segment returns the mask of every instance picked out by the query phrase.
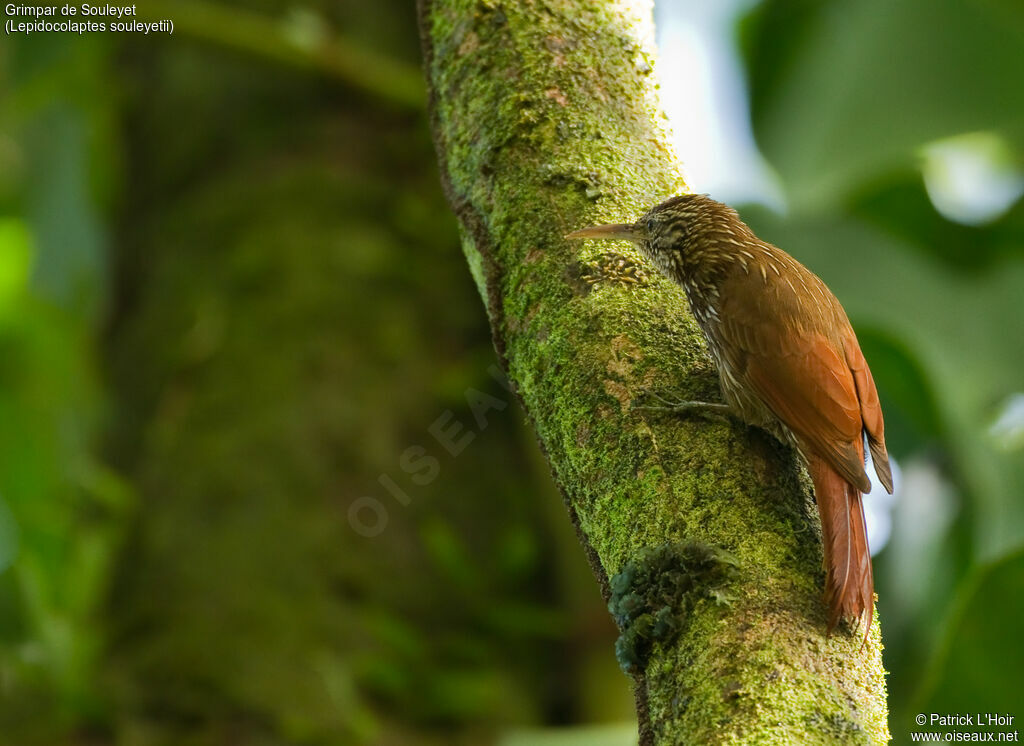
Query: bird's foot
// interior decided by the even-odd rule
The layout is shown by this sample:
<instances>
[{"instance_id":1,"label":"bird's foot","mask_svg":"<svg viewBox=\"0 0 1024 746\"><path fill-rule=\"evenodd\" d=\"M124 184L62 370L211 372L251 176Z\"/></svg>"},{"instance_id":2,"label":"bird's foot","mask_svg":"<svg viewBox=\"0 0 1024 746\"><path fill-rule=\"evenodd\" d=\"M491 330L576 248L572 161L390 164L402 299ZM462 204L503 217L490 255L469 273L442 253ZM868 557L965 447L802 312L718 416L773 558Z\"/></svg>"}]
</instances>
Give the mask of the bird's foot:
<instances>
[{"instance_id":1,"label":"bird's foot","mask_svg":"<svg viewBox=\"0 0 1024 746\"><path fill-rule=\"evenodd\" d=\"M634 405L633 409L641 409L673 412L685 415L695 415L713 419L724 419L731 422L739 421L731 408L727 404L698 401L672 401L649 389L644 389L644 393L660 402L660 405Z\"/></svg>"}]
</instances>

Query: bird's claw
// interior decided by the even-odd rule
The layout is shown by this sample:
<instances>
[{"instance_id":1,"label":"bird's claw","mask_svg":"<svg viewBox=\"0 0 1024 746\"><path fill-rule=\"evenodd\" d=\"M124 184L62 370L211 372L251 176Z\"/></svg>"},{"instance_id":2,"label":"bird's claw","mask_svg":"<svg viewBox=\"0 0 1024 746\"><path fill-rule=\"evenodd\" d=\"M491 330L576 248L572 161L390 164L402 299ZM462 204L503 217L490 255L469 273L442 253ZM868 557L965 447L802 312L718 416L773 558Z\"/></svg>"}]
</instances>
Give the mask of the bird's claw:
<instances>
[{"instance_id":1,"label":"bird's claw","mask_svg":"<svg viewBox=\"0 0 1024 746\"><path fill-rule=\"evenodd\" d=\"M672 412L687 415L696 415L711 418L732 420L736 419L734 413L728 405L721 403L714 403L688 400L684 401L672 401L649 389L644 388L643 393L660 401L663 405L633 405L633 409L642 409Z\"/></svg>"}]
</instances>

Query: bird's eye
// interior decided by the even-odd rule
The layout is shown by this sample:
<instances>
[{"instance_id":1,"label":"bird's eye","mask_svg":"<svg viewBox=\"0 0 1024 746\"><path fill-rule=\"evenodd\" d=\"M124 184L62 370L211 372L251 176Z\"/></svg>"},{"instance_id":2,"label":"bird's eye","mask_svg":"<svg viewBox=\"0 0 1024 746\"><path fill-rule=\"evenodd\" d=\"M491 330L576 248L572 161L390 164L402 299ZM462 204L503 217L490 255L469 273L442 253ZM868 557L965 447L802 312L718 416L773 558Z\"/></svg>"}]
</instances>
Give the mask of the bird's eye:
<instances>
[{"instance_id":1,"label":"bird's eye","mask_svg":"<svg viewBox=\"0 0 1024 746\"><path fill-rule=\"evenodd\" d=\"M652 218L647 220L646 226L649 233L653 232L656 224L655 220Z\"/></svg>"}]
</instances>

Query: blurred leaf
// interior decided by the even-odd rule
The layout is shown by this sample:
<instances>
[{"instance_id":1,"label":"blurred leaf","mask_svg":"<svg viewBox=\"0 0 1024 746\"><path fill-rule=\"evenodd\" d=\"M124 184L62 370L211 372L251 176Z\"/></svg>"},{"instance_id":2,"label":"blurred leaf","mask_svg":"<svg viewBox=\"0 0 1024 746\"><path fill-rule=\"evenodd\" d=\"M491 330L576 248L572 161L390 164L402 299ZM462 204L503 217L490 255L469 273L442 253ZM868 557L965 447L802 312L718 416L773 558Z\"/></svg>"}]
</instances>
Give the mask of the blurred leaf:
<instances>
[{"instance_id":1,"label":"blurred leaf","mask_svg":"<svg viewBox=\"0 0 1024 746\"><path fill-rule=\"evenodd\" d=\"M33 231L37 249L33 269L33 284L43 297L78 315L84 323L97 323L106 302L106 234L99 210L108 197L117 172L113 117L114 92L108 61L112 47L102 35L77 36L56 34L14 39L12 43L10 93L5 108L14 130L14 139L26 164L20 202Z\"/></svg>"},{"instance_id":2,"label":"blurred leaf","mask_svg":"<svg viewBox=\"0 0 1024 746\"><path fill-rule=\"evenodd\" d=\"M24 292L32 260L33 250L30 231L22 220L15 218L0 218L0 313L3 313L4 307L12 302Z\"/></svg>"},{"instance_id":3,"label":"blurred leaf","mask_svg":"<svg viewBox=\"0 0 1024 746\"><path fill-rule=\"evenodd\" d=\"M751 10L738 21L739 46L746 64L751 113L757 115L777 97L788 76L795 74L794 68L806 47L811 43L825 5L819 0L764 0L752 4Z\"/></svg>"},{"instance_id":4,"label":"blurred leaf","mask_svg":"<svg viewBox=\"0 0 1024 746\"><path fill-rule=\"evenodd\" d=\"M905 241L907 246L921 252L923 256L942 260L959 271L975 274L984 272L1003 260L1024 257L1024 200L1019 200L998 220L983 226L970 226L951 221L939 214L929 198L919 173L908 170L889 176L862 189L852 198L851 213Z\"/></svg>"},{"instance_id":5,"label":"blurred leaf","mask_svg":"<svg viewBox=\"0 0 1024 746\"><path fill-rule=\"evenodd\" d=\"M1024 393L1018 392L1009 396L1001 407L990 428L990 433L998 449L1009 452L1024 450Z\"/></svg>"},{"instance_id":6,"label":"blurred leaf","mask_svg":"<svg viewBox=\"0 0 1024 746\"><path fill-rule=\"evenodd\" d=\"M28 138L30 154L34 167L28 192L29 214L37 236L39 249L34 269L34 283L40 294L68 310L84 314L85 318L97 320L105 294L105 238L89 187L87 140L83 115L72 106L55 105L44 114L35 117Z\"/></svg>"},{"instance_id":7,"label":"blurred leaf","mask_svg":"<svg viewBox=\"0 0 1024 746\"><path fill-rule=\"evenodd\" d=\"M105 304L107 278L105 232L99 212L118 164L111 151L114 94L106 64L111 47L101 38L43 34L13 39L7 48L1 121L11 130L3 134L18 167L3 183L5 207L18 217L0 220L0 490L17 522L20 550L9 573L17 592L5 601L21 624L20 637L0 648L0 669L16 672L19 683L8 688L16 704L0 709L0 728L5 729L18 710L46 707L54 717L39 727L61 728L95 716L98 701L93 669L104 638L95 616L112 578L111 568L131 501L116 476L95 465L93 454L100 397L94 365L94 331Z\"/></svg>"},{"instance_id":8,"label":"blurred leaf","mask_svg":"<svg viewBox=\"0 0 1024 746\"><path fill-rule=\"evenodd\" d=\"M1020 692L1024 662L1024 646L1019 643L1021 621L1024 617L1024 552L1018 552L996 563L979 569L972 582L963 589L949 624L933 669L915 711L929 713L994 713L1015 715L1015 720L1009 730L1018 730L1024 714Z\"/></svg>"},{"instance_id":9,"label":"blurred leaf","mask_svg":"<svg viewBox=\"0 0 1024 746\"><path fill-rule=\"evenodd\" d=\"M921 149L921 169L928 195L938 211L951 220L973 226L983 226L996 220L1013 206L1024 194L1024 178L1017 155L1003 137L992 131L979 131L958 135L929 143Z\"/></svg>"},{"instance_id":10,"label":"blurred leaf","mask_svg":"<svg viewBox=\"0 0 1024 746\"><path fill-rule=\"evenodd\" d=\"M0 495L0 575L4 572L17 555L19 542L18 527L13 515Z\"/></svg>"},{"instance_id":11,"label":"blurred leaf","mask_svg":"<svg viewBox=\"0 0 1024 746\"><path fill-rule=\"evenodd\" d=\"M447 523L439 519L431 519L424 522L420 529L423 542L429 557L437 568L458 592L477 592L485 586L481 573L464 542Z\"/></svg>"},{"instance_id":12,"label":"blurred leaf","mask_svg":"<svg viewBox=\"0 0 1024 746\"><path fill-rule=\"evenodd\" d=\"M510 639L526 637L537 637L560 638L565 634L567 625L564 612L534 604L499 599L493 604L488 606L483 612L489 628Z\"/></svg>"},{"instance_id":13,"label":"blurred leaf","mask_svg":"<svg viewBox=\"0 0 1024 746\"><path fill-rule=\"evenodd\" d=\"M528 721L533 719L533 703L522 689L514 686L513 682L505 672L488 667L475 669L451 669L435 672L431 679L431 690L428 695L435 718L443 721L477 719L491 720L498 715L516 721Z\"/></svg>"},{"instance_id":14,"label":"blurred leaf","mask_svg":"<svg viewBox=\"0 0 1024 746\"><path fill-rule=\"evenodd\" d=\"M941 407L927 373L904 340L900 339L883 329L858 325L857 335L863 353L870 366L882 399L885 403L885 433L887 448L895 457L902 457L932 440L945 438L946 429L942 418Z\"/></svg>"},{"instance_id":15,"label":"blurred leaf","mask_svg":"<svg viewBox=\"0 0 1024 746\"><path fill-rule=\"evenodd\" d=\"M537 538L529 526L518 523L507 527L499 539L496 553L497 569L502 575L511 579L524 577L535 569L541 553Z\"/></svg>"},{"instance_id":16,"label":"blurred leaf","mask_svg":"<svg viewBox=\"0 0 1024 746\"><path fill-rule=\"evenodd\" d=\"M936 139L974 130L993 130L1007 137L1018 151L1024 149L1024 59L1019 52L1024 42L1024 15L1006 0L922 0L813 3L802 0L768 0L755 13L759 16L749 23L746 44L751 81L754 120L760 145L784 181L791 206L797 213L840 204L852 186L898 165L912 166L918 146Z\"/></svg>"},{"instance_id":17,"label":"blurred leaf","mask_svg":"<svg viewBox=\"0 0 1024 746\"><path fill-rule=\"evenodd\" d=\"M15 513L27 524L47 527L55 532L70 519L66 505L58 505L53 499L54 492L71 480L75 462L79 462L88 443L90 420L96 404L95 382L83 355L83 345L75 322L39 303L24 300L0 317L0 486Z\"/></svg>"},{"instance_id":18,"label":"blurred leaf","mask_svg":"<svg viewBox=\"0 0 1024 746\"><path fill-rule=\"evenodd\" d=\"M414 111L421 109L425 98L422 78L417 67L401 62L393 56L383 54L347 29L340 33L331 28L325 17L311 7L290 7L283 18L222 2L207 2L203 0L151 0L142 7L142 17L152 20L174 18L177 33L207 40L217 45L251 53L283 65L327 75L376 97L390 105Z\"/></svg>"},{"instance_id":19,"label":"blurred leaf","mask_svg":"<svg viewBox=\"0 0 1024 746\"><path fill-rule=\"evenodd\" d=\"M408 661L412 660L421 661L426 657L426 647L423 633L400 618L392 611L384 609L377 610L367 610L363 613L366 617L365 625L380 642Z\"/></svg>"}]
</instances>

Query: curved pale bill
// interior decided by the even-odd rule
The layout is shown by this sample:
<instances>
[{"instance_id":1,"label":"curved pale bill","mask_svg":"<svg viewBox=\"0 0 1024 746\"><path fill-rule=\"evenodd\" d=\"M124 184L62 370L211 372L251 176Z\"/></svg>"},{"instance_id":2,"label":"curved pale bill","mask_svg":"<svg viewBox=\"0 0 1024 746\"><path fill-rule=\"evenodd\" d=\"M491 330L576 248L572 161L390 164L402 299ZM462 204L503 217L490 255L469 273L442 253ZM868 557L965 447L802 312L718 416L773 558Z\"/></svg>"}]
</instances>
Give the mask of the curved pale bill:
<instances>
[{"instance_id":1,"label":"curved pale bill","mask_svg":"<svg viewBox=\"0 0 1024 746\"><path fill-rule=\"evenodd\" d=\"M611 225L601 225L584 228L570 233L564 237L568 239L593 239L636 240L638 236L636 224L613 224Z\"/></svg>"}]
</instances>

